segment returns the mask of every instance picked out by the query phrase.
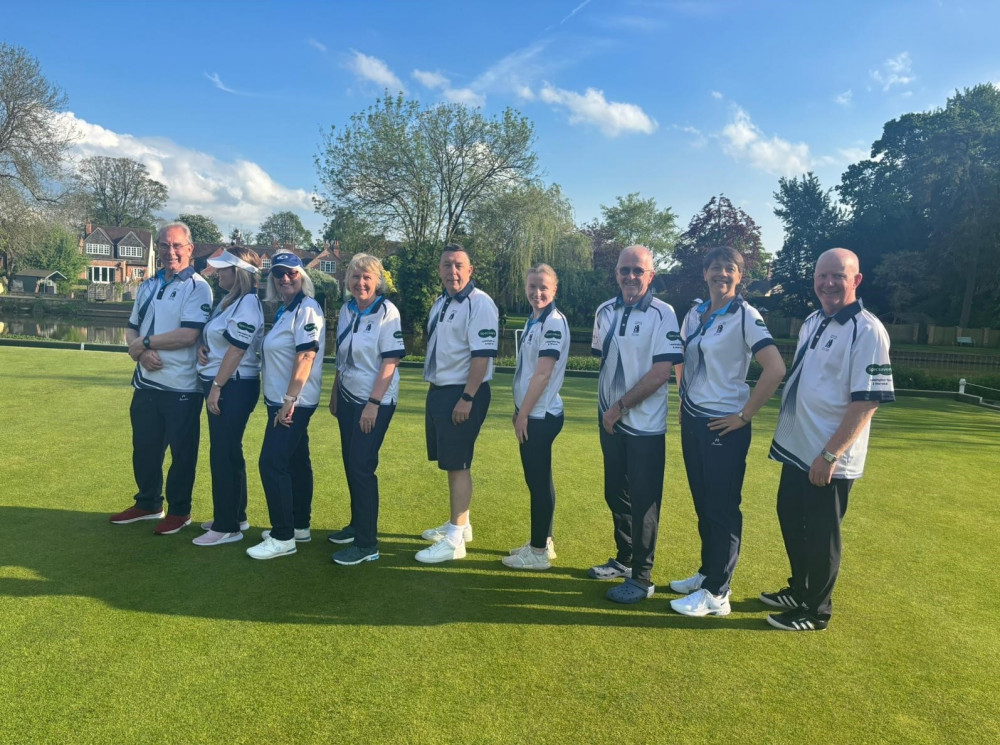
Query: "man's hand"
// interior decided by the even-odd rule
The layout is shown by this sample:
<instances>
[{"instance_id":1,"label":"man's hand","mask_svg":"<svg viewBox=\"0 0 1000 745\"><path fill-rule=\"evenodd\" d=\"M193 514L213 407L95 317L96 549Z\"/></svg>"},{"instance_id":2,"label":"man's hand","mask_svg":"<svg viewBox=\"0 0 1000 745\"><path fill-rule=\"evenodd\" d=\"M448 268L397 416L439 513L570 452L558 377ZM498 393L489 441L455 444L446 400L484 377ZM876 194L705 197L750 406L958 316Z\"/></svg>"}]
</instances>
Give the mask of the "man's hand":
<instances>
[{"instance_id":1,"label":"man's hand","mask_svg":"<svg viewBox=\"0 0 1000 745\"><path fill-rule=\"evenodd\" d=\"M138 362L144 351L148 351L143 342L143 337L138 337L128 344L128 354L134 361Z\"/></svg>"},{"instance_id":2,"label":"man's hand","mask_svg":"<svg viewBox=\"0 0 1000 745\"><path fill-rule=\"evenodd\" d=\"M197 357L199 364L203 365L207 365L209 361L208 357L209 351L209 347L206 345L199 345L197 349Z\"/></svg>"},{"instance_id":3,"label":"man's hand","mask_svg":"<svg viewBox=\"0 0 1000 745\"><path fill-rule=\"evenodd\" d=\"M152 372L163 368L163 364L161 358L155 350L143 349L143 352L136 358L140 365L145 369Z\"/></svg>"},{"instance_id":4,"label":"man's hand","mask_svg":"<svg viewBox=\"0 0 1000 745\"><path fill-rule=\"evenodd\" d=\"M809 481L814 485L819 487L828 486L831 482L836 463L830 463L821 455L817 455L812 464L809 473Z\"/></svg>"},{"instance_id":5,"label":"man's hand","mask_svg":"<svg viewBox=\"0 0 1000 745\"><path fill-rule=\"evenodd\" d=\"M618 408L617 404L614 404L605 412L602 418L602 422L605 430L608 434L614 434L614 427L621 419L622 415Z\"/></svg>"},{"instance_id":6,"label":"man's hand","mask_svg":"<svg viewBox=\"0 0 1000 745\"><path fill-rule=\"evenodd\" d=\"M467 421L470 417L472 406L472 402L467 401L460 399L454 407L452 415L452 421L455 426L459 425Z\"/></svg>"}]
</instances>

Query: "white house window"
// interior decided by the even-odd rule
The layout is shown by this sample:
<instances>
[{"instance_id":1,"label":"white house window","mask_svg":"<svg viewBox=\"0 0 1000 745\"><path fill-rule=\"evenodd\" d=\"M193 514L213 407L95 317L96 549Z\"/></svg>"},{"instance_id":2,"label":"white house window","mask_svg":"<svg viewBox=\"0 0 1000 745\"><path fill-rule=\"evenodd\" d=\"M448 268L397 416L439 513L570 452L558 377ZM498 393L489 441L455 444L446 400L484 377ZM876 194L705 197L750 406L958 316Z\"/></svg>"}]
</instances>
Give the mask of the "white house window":
<instances>
[{"instance_id":1,"label":"white house window","mask_svg":"<svg viewBox=\"0 0 1000 745\"><path fill-rule=\"evenodd\" d=\"M336 261L320 261L320 271L331 275L336 272Z\"/></svg>"},{"instance_id":2,"label":"white house window","mask_svg":"<svg viewBox=\"0 0 1000 745\"><path fill-rule=\"evenodd\" d=\"M266 271L271 268L271 259L265 256L262 260L262 270Z\"/></svg>"},{"instance_id":3,"label":"white house window","mask_svg":"<svg viewBox=\"0 0 1000 745\"><path fill-rule=\"evenodd\" d=\"M138 268L133 270L133 277L137 279L143 279L145 276L145 269Z\"/></svg>"},{"instance_id":4,"label":"white house window","mask_svg":"<svg viewBox=\"0 0 1000 745\"><path fill-rule=\"evenodd\" d=\"M115 267L95 266L88 267L89 278L92 283L112 283L115 279Z\"/></svg>"},{"instance_id":5,"label":"white house window","mask_svg":"<svg viewBox=\"0 0 1000 745\"><path fill-rule=\"evenodd\" d=\"M143 258L143 248L135 246L125 246L119 245L119 255L123 258Z\"/></svg>"},{"instance_id":6,"label":"white house window","mask_svg":"<svg viewBox=\"0 0 1000 745\"><path fill-rule=\"evenodd\" d=\"M97 255L110 256L112 252L112 247L110 244L94 243L87 243L86 245L85 252L90 255Z\"/></svg>"}]
</instances>

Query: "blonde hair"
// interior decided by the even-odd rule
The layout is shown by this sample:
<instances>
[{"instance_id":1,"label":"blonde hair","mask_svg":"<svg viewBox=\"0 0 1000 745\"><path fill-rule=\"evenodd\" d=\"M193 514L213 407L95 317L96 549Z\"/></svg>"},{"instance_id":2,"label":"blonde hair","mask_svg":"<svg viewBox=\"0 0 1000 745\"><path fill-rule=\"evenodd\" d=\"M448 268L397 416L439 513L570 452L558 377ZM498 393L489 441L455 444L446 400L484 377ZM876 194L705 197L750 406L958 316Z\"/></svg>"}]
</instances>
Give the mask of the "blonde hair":
<instances>
[{"instance_id":1,"label":"blonde hair","mask_svg":"<svg viewBox=\"0 0 1000 745\"><path fill-rule=\"evenodd\" d=\"M233 267L235 271L234 278L234 284L220 304L220 309L224 309L241 298L256 287L256 275L241 267ZM231 246L226 250L240 259L259 268L261 264L260 258L256 252L244 246Z\"/></svg>"},{"instance_id":2,"label":"blonde hair","mask_svg":"<svg viewBox=\"0 0 1000 745\"><path fill-rule=\"evenodd\" d=\"M282 302L283 298L276 283L274 272L270 271L268 277L266 299L269 302ZM313 282L304 267L293 267L299 272L302 282L302 291L304 295L311 298L315 298L315 287Z\"/></svg>"},{"instance_id":3,"label":"blonde hair","mask_svg":"<svg viewBox=\"0 0 1000 745\"><path fill-rule=\"evenodd\" d=\"M538 263L533 266L527 271L525 279L527 280L527 276L534 274L542 274L550 276L554 284L557 286L559 281L558 276L553 268L549 265L545 263Z\"/></svg>"},{"instance_id":4,"label":"blonde hair","mask_svg":"<svg viewBox=\"0 0 1000 745\"><path fill-rule=\"evenodd\" d=\"M369 271L375 274L378 278L376 289L376 294L381 295L385 294L387 290L387 286L383 264L378 258L364 253L354 254L345 271L345 281L349 281L350 276L354 271L362 272Z\"/></svg>"}]
</instances>

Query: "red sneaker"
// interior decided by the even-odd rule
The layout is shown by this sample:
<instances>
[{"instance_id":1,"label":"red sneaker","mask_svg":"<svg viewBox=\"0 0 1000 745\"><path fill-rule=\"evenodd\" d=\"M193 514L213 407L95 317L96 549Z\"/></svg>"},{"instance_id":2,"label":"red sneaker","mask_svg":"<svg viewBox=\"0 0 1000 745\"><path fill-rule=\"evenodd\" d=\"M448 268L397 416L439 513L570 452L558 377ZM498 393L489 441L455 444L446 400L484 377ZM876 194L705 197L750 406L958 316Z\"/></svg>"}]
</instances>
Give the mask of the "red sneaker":
<instances>
[{"instance_id":1,"label":"red sneaker","mask_svg":"<svg viewBox=\"0 0 1000 745\"><path fill-rule=\"evenodd\" d=\"M143 520L150 520L163 518L164 514L163 510L154 511L144 510L134 506L124 511L116 514L110 517L110 522L114 524L127 524Z\"/></svg>"},{"instance_id":2,"label":"red sneaker","mask_svg":"<svg viewBox=\"0 0 1000 745\"><path fill-rule=\"evenodd\" d=\"M158 535L170 535L178 532L184 527L191 523L190 515L181 516L168 514L164 519L160 521L154 529L154 533Z\"/></svg>"}]
</instances>

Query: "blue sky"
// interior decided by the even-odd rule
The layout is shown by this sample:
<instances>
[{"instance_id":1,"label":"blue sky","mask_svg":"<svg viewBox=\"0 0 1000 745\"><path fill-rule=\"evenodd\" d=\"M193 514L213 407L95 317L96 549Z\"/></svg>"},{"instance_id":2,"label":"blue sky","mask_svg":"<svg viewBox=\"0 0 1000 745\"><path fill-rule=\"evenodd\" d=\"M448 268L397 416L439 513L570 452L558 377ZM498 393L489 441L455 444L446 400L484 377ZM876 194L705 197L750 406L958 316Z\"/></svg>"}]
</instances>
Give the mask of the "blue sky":
<instances>
[{"instance_id":1,"label":"blue sky","mask_svg":"<svg viewBox=\"0 0 1000 745\"><path fill-rule=\"evenodd\" d=\"M634 190L674 210L682 227L713 195L724 193L762 225L766 249L777 252L783 239L771 197L780 177L815 171L825 187L835 186L847 165L865 156L886 121L904 113L941 106L955 89L1000 79L996 40L1000 2L905 2L819 2L600 0L473 2L144 2L4 3L0 40L25 47L68 96L67 118L78 131L77 155L123 155L143 161L170 189L169 215L196 211L214 217L225 233L234 225L252 229L274 210L293 209L313 231L324 221L311 210L310 195L318 183L313 162L323 132L369 106L387 86L426 103L448 100L481 105L488 116L513 106L535 122L539 160L547 181L561 184L581 223L599 216L600 206Z\"/></svg>"}]
</instances>

